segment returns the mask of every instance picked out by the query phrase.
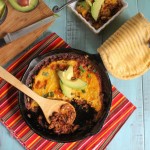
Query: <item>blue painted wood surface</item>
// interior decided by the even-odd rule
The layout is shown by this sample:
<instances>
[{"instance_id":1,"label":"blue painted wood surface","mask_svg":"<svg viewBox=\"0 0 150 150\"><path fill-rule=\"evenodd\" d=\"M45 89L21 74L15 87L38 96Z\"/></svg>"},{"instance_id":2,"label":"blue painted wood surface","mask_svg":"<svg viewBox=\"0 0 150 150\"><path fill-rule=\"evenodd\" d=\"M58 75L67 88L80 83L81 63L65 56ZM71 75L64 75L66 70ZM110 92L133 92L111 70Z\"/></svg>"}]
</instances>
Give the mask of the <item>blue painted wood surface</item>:
<instances>
[{"instance_id":1,"label":"blue painted wood surface","mask_svg":"<svg viewBox=\"0 0 150 150\"><path fill-rule=\"evenodd\" d=\"M108 146L106 150L150 150L150 137L149 139L150 131L150 116L149 118L150 112L150 70L142 76L138 78L131 80L126 81L117 79L110 75L111 80L112 84L116 86L120 92L122 92L137 108L136 110L117 134ZM150 21L150 0L127 0L129 7L120 15L107 27L103 30L100 34L96 35L87 27L67 8L63 10L59 13L60 16L53 25L53 26L49 28L47 32L43 33L43 35L40 39L46 36L50 32L55 32L66 41L71 47L79 49L86 51L90 53L97 53L96 49L113 33L117 30L117 28L127 20L138 12L142 12L146 18ZM10 135L8 130L1 124L0 127L0 150L23 150L24 148ZM45 0L46 4L51 8L56 4L60 6L66 2L66 0Z\"/></svg>"}]
</instances>

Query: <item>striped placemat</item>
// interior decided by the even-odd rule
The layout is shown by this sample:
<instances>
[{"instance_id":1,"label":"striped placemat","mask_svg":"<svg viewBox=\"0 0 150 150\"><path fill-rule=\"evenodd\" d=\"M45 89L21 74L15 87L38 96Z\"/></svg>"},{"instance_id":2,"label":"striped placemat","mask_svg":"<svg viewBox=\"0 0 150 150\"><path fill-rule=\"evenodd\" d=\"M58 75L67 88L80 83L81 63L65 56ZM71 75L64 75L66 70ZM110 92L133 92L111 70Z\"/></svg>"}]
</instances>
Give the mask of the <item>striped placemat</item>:
<instances>
[{"instance_id":1,"label":"striped placemat","mask_svg":"<svg viewBox=\"0 0 150 150\"><path fill-rule=\"evenodd\" d=\"M104 149L112 139L135 109L135 106L113 86L112 87L113 95L113 99L111 108L110 113L101 131L97 134L80 141L68 143L59 143L50 141L43 138L38 135L31 130L24 121L20 113L18 105L18 90L17 90L9 84L2 80L0 80L0 119L1 121L15 138L27 149L32 150L54 150L58 149L63 150L68 150L72 149L79 150L87 149L85 150L98 149ZM43 40L37 44L31 49L26 52L24 52L20 55L7 66L7 70L17 77L20 81L31 60L37 56L45 53L53 49L64 47L69 47L67 43L56 34L52 33L47 37Z\"/></svg>"}]
</instances>

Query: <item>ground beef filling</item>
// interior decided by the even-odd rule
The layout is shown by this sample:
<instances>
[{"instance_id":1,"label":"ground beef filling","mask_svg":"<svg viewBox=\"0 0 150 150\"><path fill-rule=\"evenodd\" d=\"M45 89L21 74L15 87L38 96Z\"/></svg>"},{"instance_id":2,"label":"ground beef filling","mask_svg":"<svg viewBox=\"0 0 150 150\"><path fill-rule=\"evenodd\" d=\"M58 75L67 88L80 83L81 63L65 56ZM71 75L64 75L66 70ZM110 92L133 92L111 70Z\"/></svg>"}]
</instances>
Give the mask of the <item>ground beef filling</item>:
<instances>
[{"instance_id":1,"label":"ground beef filling","mask_svg":"<svg viewBox=\"0 0 150 150\"><path fill-rule=\"evenodd\" d=\"M73 123L76 115L73 109L67 104L66 104L64 105L60 108L60 112L55 112L51 115L53 116L50 116L50 124L48 128L49 129L53 129L54 132L58 134L67 134L73 132L78 128L80 127L78 125L74 125Z\"/></svg>"},{"instance_id":2,"label":"ground beef filling","mask_svg":"<svg viewBox=\"0 0 150 150\"><path fill-rule=\"evenodd\" d=\"M32 119L36 122L42 127L49 130L50 133L55 133L59 135L64 134L69 134L74 132L77 130L86 130L86 129L91 127L96 120L95 119L97 115L97 113L94 108L93 108L84 100L72 100L71 103L74 107L76 112L76 115L73 109L72 111L72 106L70 109L67 104L63 105L60 109L60 112L54 112L50 118L50 123L49 125L45 118L42 111L39 106L37 106L31 107L31 106L34 101L28 97L27 98L25 101L26 106L27 110L27 116L31 119ZM75 117L75 121L74 119Z\"/></svg>"}]
</instances>

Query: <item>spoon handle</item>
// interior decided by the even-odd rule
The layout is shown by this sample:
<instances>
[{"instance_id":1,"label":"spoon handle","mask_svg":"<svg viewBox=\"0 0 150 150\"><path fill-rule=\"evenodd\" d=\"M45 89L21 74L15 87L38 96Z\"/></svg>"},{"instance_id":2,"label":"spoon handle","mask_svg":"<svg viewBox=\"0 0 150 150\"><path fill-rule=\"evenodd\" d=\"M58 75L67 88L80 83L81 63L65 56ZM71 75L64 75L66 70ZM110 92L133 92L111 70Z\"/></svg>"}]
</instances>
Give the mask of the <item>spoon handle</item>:
<instances>
[{"instance_id":1,"label":"spoon handle","mask_svg":"<svg viewBox=\"0 0 150 150\"><path fill-rule=\"evenodd\" d=\"M59 8L57 5L52 8L52 9L54 13L58 13L60 11L65 7L70 4L78 0L71 0L61 6Z\"/></svg>"},{"instance_id":2,"label":"spoon handle","mask_svg":"<svg viewBox=\"0 0 150 150\"><path fill-rule=\"evenodd\" d=\"M21 82L14 76L11 74L6 70L2 67L0 65L0 77L2 78L15 87L19 90L21 91L30 97L35 100L37 100L37 96L38 97L40 96L38 95L34 92Z\"/></svg>"}]
</instances>

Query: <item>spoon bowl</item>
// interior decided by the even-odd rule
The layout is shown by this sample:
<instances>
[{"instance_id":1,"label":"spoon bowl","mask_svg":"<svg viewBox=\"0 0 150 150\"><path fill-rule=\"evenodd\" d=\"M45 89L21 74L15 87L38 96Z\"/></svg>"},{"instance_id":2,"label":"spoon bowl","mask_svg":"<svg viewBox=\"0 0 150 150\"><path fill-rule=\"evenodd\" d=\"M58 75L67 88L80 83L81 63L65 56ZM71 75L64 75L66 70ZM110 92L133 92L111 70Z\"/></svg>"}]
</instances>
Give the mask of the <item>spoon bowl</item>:
<instances>
[{"instance_id":1,"label":"spoon bowl","mask_svg":"<svg viewBox=\"0 0 150 150\"><path fill-rule=\"evenodd\" d=\"M15 77L2 67L0 65L0 77L2 78L22 92L37 102L43 112L44 116L48 123L50 123L50 118L53 114L55 112L61 113L63 111L63 114L68 114L69 110L70 111L72 112L72 116L69 119L71 124L72 123L73 123L76 117L76 112L74 107L69 103L64 101L58 100L56 100L44 98L40 96L34 92L29 88L21 82ZM62 111L61 109L63 105L63 109ZM69 117L68 115L67 117Z\"/></svg>"}]
</instances>

